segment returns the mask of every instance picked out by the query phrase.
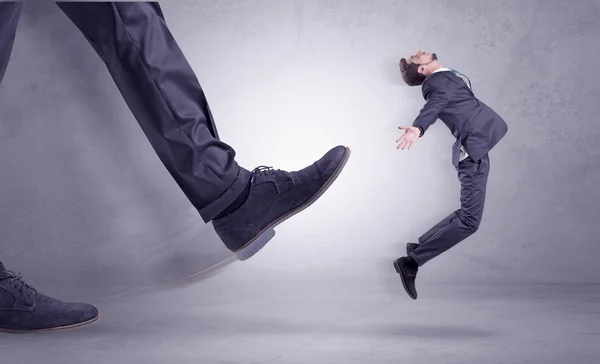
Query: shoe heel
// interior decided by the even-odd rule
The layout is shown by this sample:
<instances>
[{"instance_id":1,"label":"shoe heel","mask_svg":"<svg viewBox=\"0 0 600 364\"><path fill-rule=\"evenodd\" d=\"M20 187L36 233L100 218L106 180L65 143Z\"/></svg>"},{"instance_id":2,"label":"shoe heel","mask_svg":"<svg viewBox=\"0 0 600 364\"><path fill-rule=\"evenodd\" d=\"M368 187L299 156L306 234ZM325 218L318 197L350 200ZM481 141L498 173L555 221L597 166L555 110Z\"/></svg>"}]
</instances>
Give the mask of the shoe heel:
<instances>
[{"instance_id":1,"label":"shoe heel","mask_svg":"<svg viewBox=\"0 0 600 364\"><path fill-rule=\"evenodd\" d=\"M400 274L401 272L400 273L400 268L396 260L395 262L394 260L393 264L396 271L396 272Z\"/></svg>"},{"instance_id":2,"label":"shoe heel","mask_svg":"<svg viewBox=\"0 0 600 364\"><path fill-rule=\"evenodd\" d=\"M241 261L247 260L253 256L265 246L275 235L275 230L269 229L264 232L255 238L252 242L242 249L236 252L235 253L236 258Z\"/></svg>"}]
</instances>

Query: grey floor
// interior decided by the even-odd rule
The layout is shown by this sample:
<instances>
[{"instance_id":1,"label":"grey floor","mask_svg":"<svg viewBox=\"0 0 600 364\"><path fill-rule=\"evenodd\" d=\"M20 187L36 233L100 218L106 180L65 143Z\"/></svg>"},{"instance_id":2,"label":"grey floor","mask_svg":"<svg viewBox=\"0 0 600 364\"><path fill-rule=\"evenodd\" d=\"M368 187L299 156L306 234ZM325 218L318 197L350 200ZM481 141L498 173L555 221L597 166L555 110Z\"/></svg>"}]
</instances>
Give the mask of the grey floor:
<instances>
[{"instance_id":1,"label":"grey floor","mask_svg":"<svg viewBox=\"0 0 600 364\"><path fill-rule=\"evenodd\" d=\"M49 364L70 362L85 363L286 363L488 363L592 364L600 362L600 284L507 285L423 284L420 288L421 297L415 302L407 298L392 268L383 282L361 286L345 281L288 280L256 274L246 275L244 264L235 264L222 269L211 277L100 300L101 320L92 326L52 334L16 335L0 335L0 356L2 363L35 363L42 359Z\"/></svg>"},{"instance_id":2,"label":"grey floor","mask_svg":"<svg viewBox=\"0 0 600 364\"><path fill-rule=\"evenodd\" d=\"M316 204L279 227L274 242L248 262L233 262L211 227L203 223L155 155L98 56L71 22L51 2L26 2L9 68L0 87L0 260L42 292L65 300L90 302L100 307L101 321L89 327L49 334L0 335L0 364L109 363L325 363L487 363L594 364L600 362L600 247L597 236L600 207L600 123L597 61L600 54L600 1L508 0L407 1L387 0L182 0L163 3L166 20L206 92L221 138L236 149L238 162L249 170L261 164L291 170L309 165L335 144L350 145L354 154L338 180ZM402 252L404 243L417 237L458 206L459 185L449 152L454 141L444 124L437 122L409 153L395 150L399 125L411 124L424 102L419 89L403 86L397 67L400 58L419 49L437 53L442 63L470 76L475 94L506 119L510 132L491 154L491 170L483 222L478 233L423 268L418 277L419 300L408 299L390 262ZM218 269L185 278L217 265Z\"/></svg>"}]
</instances>

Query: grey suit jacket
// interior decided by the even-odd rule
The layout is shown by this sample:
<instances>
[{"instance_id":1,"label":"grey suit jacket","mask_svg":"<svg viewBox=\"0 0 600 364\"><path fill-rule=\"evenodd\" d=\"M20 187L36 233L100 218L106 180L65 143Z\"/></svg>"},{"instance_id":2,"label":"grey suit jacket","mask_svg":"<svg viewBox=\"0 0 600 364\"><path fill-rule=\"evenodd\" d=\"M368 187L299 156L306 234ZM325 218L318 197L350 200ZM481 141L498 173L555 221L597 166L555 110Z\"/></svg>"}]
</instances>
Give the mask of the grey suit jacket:
<instances>
[{"instance_id":1,"label":"grey suit jacket","mask_svg":"<svg viewBox=\"0 0 600 364\"><path fill-rule=\"evenodd\" d=\"M456 140L452 149L452 164L458 167L461 144L473 160L477 161L491 150L507 133L508 127L505 121L494 111L484 103L476 98L463 79L447 71L434 73L426 78L422 86L422 93L426 103L412 125L422 129L422 137L429 127L439 118L450 130Z\"/></svg>"}]
</instances>

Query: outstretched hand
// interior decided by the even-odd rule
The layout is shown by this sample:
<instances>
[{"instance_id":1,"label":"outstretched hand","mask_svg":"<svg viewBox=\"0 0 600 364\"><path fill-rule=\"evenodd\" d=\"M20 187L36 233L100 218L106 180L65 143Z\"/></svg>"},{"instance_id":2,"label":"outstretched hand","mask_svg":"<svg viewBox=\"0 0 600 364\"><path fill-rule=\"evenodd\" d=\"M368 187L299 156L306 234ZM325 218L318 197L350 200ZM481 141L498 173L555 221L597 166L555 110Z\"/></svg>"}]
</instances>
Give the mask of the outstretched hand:
<instances>
[{"instance_id":1,"label":"outstretched hand","mask_svg":"<svg viewBox=\"0 0 600 364\"><path fill-rule=\"evenodd\" d=\"M398 143L397 149L401 149L403 150L407 148L410 149L413 144L419 139L421 132L419 128L412 126L400 126L399 129L404 130L404 134L399 138L395 141Z\"/></svg>"}]
</instances>

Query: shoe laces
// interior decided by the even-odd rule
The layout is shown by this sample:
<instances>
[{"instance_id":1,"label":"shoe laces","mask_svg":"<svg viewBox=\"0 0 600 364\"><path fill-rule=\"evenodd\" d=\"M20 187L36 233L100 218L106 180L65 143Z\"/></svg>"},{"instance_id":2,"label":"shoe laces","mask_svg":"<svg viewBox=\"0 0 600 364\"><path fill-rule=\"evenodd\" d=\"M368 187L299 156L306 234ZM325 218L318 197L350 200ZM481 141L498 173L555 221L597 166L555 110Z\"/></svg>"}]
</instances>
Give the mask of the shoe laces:
<instances>
[{"instance_id":1,"label":"shoe laces","mask_svg":"<svg viewBox=\"0 0 600 364\"><path fill-rule=\"evenodd\" d=\"M267 166L258 166L250 173L253 175L259 175L271 173L275 172L276 170L273 169L273 167Z\"/></svg>"},{"instance_id":2,"label":"shoe laces","mask_svg":"<svg viewBox=\"0 0 600 364\"><path fill-rule=\"evenodd\" d=\"M8 284L18 291L19 293L23 294L23 291L34 293L38 291L26 283L23 279L22 273L15 274L14 272L6 270L4 273L8 274L3 278L8 280Z\"/></svg>"}]
</instances>

